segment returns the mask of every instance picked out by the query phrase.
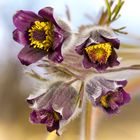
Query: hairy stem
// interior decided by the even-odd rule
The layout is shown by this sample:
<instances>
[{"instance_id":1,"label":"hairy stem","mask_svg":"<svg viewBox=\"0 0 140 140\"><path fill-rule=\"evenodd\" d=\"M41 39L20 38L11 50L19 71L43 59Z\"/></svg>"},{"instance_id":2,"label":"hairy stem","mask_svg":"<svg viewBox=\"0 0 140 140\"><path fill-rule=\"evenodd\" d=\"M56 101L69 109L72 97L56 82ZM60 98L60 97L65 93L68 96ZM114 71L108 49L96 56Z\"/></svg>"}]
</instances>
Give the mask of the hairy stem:
<instances>
[{"instance_id":1,"label":"hairy stem","mask_svg":"<svg viewBox=\"0 0 140 140\"><path fill-rule=\"evenodd\" d=\"M103 73L117 72L128 70L140 70L140 65L130 65L132 66L118 68L114 69L107 70Z\"/></svg>"},{"instance_id":2,"label":"hairy stem","mask_svg":"<svg viewBox=\"0 0 140 140\"><path fill-rule=\"evenodd\" d=\"M80 133L80 140L86 140L86 102L85 97L84 95L84 99L82 103L82 107L81 120Z\"/></svg>"},{"instance_id":3,"label":"hairy stem","mask_svg":"<svg viewBox=\"0 0 140 140\"><path fill-rule=\"evenodd\" d=\"M80 140L95 140L95 136L96 124L96 110L94 109L93 108L90 102L85 103L84 101L83 109L81 117L81 135Z\"/></svg>"},{"instance_id":4,"label":"hairy stem","mask_svg":"<svg viewBox=\"0 0 140 140\"><path fill-rule=\"evenodd\" d=\"M98 120L97 119L98 115L97 117L98 113L97 115L97 109L92 107L91 112L90 116L91 114L91 123L90 132L91 130L90 136L90 140L95 140L95 135L97 122Z\"/></svg>"}]
</instances>

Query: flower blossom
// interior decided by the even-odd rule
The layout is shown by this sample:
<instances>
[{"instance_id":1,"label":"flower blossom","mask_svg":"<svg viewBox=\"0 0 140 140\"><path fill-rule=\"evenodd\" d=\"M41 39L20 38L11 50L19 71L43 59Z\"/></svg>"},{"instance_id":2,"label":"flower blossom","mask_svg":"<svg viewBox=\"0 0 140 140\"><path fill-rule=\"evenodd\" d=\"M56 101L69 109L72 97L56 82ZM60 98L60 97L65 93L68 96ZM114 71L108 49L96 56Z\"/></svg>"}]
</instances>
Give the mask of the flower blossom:
<instances>
[{"instance_id":1,"label":"flower blossom","mask_svg":"<svg viewBox=\"0 0 140 140\"><path fill-rule=\"evenodd\" d=\"M119 112L119 108L123 105L129 102L130 100L130 96L123 88L126 86L127 82L126 80L116 81L106 79L103 77L95 77L88 82L86 86L86 91L88 94L88 96L94 106L96 106L100 107L106 112L110 114L117 113Z\"/></svg>"},{"instance_id":2,"label":"flower blossom","mask_svg":"<svg viewBox=\"0 0 140 140\"><path fill-rule=\"evenodd\" d=\"M66 23L61 20L61 24L59 19L59 22L54 16L53 8L49 7L45 7L47 8L41 9L38 13L38 15L31 11L27 11L21 10L16 13L13 18L13 22L16 27L16 28L13 33L13 39L17 42L25 46L23 48L18 55L18 57L22 64L27 65L34 63L39 60L43 57L47 55L49 59L55 62L59 63L63 61L63 57L61 51L62 46L64 42L67 38L69 36L70 30Z\"/></svg>"},{"instance_id":3,"label":"flower blossom","mask_svg":"<svg viewBox=\"0 0 140 140\"><path fill-rule=\"evenodd\" d=\"M31 112L30 119L32 123L41 124L45 124L47 128L48 131L51 132L55 130L58 135L60 135L60 132L62 128L62 126L68 122L72 116L75 110L77 105L78 97L77 91L73 87L62 82L56 82L50 86L46 92L42 93L39 95L30 95L27 99L27 101L32 109L34 110Z\"/></svg>"},{"instance_id":4,"label":"flower blossom","mask_svg":"<svg viewBox=\"0 0 140 140\"><path fill-rule=\"evenodd\" d=\"M82 61L84 68L86 68L87 69L92 67L99 71L104 71L106 68L115 66L119 65L119 63L117 59L117 55L114 48L119 49L120 42L117 38L113 36L113 34L110 30L103 27L92 27L90 30L90 28L85 31L84 31L80 33L87 36L85 40L85 41L80 44L76 46L76 51L79 55L83 55L83 63Z\"/></svg>"}]
</instances>

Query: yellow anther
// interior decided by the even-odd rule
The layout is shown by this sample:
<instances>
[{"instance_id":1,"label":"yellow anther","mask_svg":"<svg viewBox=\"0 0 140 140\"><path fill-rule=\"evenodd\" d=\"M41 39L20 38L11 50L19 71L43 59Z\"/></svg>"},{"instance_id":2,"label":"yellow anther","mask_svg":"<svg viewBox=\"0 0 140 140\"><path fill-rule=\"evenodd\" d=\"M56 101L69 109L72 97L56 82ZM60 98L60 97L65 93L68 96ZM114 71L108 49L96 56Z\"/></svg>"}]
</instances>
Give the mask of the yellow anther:
<instances>
[{"instance_id":1,"label":"yellow anther","mask_svg":"<svg viewBox=\"0 0 140 140\"><path fill-rule=\"evenodd\" d=\"M45 22L35 21L33 26L28 30L29 40L31 41L30 44L31 45L35 48L44 49L42 50L48 51L48 50L53 44L54 35L53 32L53 24L49 22Z\"/></svg>"},{"instance_id":2,"label":"yellow anther","mask_svg":"<svg viewBox=\"0 0 140 140\"><path fill-rule=\"evenodd\" d=\"M100 102L102 106L106 108L109 107L108 102L107 104L107 99L108 95L105 95L101 97Z\"/></svg>"},{"instance_id":3,"label":"yellow anther","mask_svg":"<svg viewBox=\"0 0 140 140\"><path fill-rule=\"evenodd\" d=\"M59 114L54 111L53 114L54 112L54 118L56 121L60 119L60 116L58 115Z\"/></svg>"},{"instance_id":4,"label":"yellow anther","mask_svg":"<svg viewBox=\"0 0 140 140\"><path fill-rule=\"evenodd\" d=\"M88 55L92 61L96 62L96 61L100 63L106 63L108 59L112 52L111 44L109 43L102 43L100 44L92 45L85 48L86 51Z\"/></svg>"}]
</instances>

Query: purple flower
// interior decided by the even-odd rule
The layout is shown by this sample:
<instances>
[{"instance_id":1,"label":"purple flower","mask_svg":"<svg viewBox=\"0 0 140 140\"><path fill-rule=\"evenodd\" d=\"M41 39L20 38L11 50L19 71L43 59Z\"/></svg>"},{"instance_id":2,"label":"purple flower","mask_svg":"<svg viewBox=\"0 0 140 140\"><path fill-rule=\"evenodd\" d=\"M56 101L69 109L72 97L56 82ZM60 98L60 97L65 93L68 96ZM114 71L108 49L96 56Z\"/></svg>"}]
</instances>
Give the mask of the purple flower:
<instances>
[{"instance_id":1,"label":"purple flower","mask_svg":"<svg viewBox=\"0 0 140 140\"><path fill-rule=\"evenodd\" d=\"M130 95L122 88L126 86L127 82L126 80L116 81L106 79L103 77L96 77L92 79L91 79L87 85L86 86L86 91L88 94L89 98L94 106L98 106L102 108L105 112L110 113L110 114L117 113L119 112L119 108L123 105L129 102L130 100Z\"/></svg>"},{"instance_id":2,"label":"purple flower","mask_svg":"<svg viewBox=\"0 0 140 140\"><path fill-rule=\"evenodd\" d=\"M51 132L55 130L56 130L57 134L59 135L63 125L68 122L69 118L70 119L74 112L76 108L77 104L78 95L76 91L73 87L62 82L56 82L49 87L47 91L38 95L31 95L27 98L27 102L28 102L30 106L33 110L30 116L30 119L32 123L43 124L45 124L47 128L48 131Z\"/></svg>"},{"instance_id":3,"label":"purple flower","mask_svg":"<svg viewBox=\"0 0 140 140\"><path fill-rule=\"evenodd\" d=\"M13 18L13 22L16 27L16 28L13 33L13 39L17 42L25 46L24 47L20 52L18 56L18 57L22 64L27 65L34 63L39 60L43 57L47 55L48 55L48 58L55 62L59 63L63 61L63 57L61 53L61 48L63 44L63 43L69 35L69 31L70 31L69 27L61 20L61 23L54 18L53 12L53 8L49 7L45 7L47 8L41 9L38 13L38 15L31 11L25 11L21 10L16 13Z\"/></svg>"},{"instance_id":4,"label":"purple flower","mask_svg":"<svg viewBox=\"0 0 140 140\"><path fill-rule=\"evenodd\" d=\"M117 55L114 48L119 49L120 41L115 37L113 37L112 32L108 29L100 27L94 27L92 28L90 30L90 28L85 31L81 32L81 34L85 34L87 36L85 40L85 41L80 44L76 46L76 51L79 55L83 55L83 66L87 69L93 67L97 70L100 71L102 71L109 67L111 67L119 65L119 63L117 60Z\"/></svg>"}]
</instances>

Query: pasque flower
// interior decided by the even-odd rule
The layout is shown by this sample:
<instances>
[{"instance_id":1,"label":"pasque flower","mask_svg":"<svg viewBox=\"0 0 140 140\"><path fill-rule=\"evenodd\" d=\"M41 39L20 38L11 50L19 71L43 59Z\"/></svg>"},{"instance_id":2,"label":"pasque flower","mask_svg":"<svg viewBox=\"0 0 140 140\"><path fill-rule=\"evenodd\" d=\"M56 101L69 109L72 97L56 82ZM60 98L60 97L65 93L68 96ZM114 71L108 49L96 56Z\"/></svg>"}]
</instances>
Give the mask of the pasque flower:
<instances>
[{"instance_id":1,"label":"pasque flower","mask_svg":"<svg viewBox=\"0 0 140 140\"><path fill-rule=\"evenodd\" d=\"M86 91L88 94L89 99L90 99L94 106L96 106L100 107L106 112L111 114L116 113L120 112L119 111L120 106L121 106L129 102L130 100L130 95L122 88L126 86L127 82L126 80L122 80L118 81L109 80L103 77L95 77L88 82L86 86Z\"/></svg>"},{"instance_id":2,"label":"pasque flower","mask_svg":"<svg viewBox=\"0 0 140 140\"><path fill-rule=\"evenodd\" d=\"M61 82L56 82L49 87L48 90L43 93L35 95L31 95L27 98L27 102L28 102L30 106L33 110L30 116L30 119L32 123L43 124L45 124L47 128L48 131L51 132L55 130L59 136L60 132L60 131L63 125L68 122L68 121L72 116L76 108L78 99L78 95L76 89L71 86L65 83Z\"/></svg>"},{"instance_id":3,"label":"pasque flower","mask_svg":"<svg viewBox=\"0 0 140 140\"><path fill-rule=\"evenodd\" d=\"M76 46L76 51L79 55L83 55L83 66L87 69L93 67L99 71L104 71L106 68L115 66L119 65L119 63L117 59L117 55L114 48L119 49L120 41L115 37L113 37L113 33L109 29L102 27L86 27L88 28L83 31L81 31L81 35L82 34L87 36L85 40L85 41L80 44Z\"/></svg>"},{"instance_id":4,"label":"pasque flower","mask_svg":"<svg viewBox=\"0 0 140 140\"><path fill-rule=\"evenodd\" d=\"M48 55L48 58L55 62L59 63L63 61L63 57L61 53L61 48L63 44L63 43L69 35L69 31L70 31L69 27L64 23L60 25L59 23L54 16L53 9L54 8L49 7L45 7L47 8L41 9L38 13L38 15L31 11L27 11L21 10L16 13L13 18L13 22L16 27L16 28L13 33L13 39L17 42L25 46L24 47L20 52L18 56L18 57L22 64L27 65L31 64L39 60L43 57L47 55ZM65 26L64 28L62 27Z\"/></svg>"}]
</instances>

